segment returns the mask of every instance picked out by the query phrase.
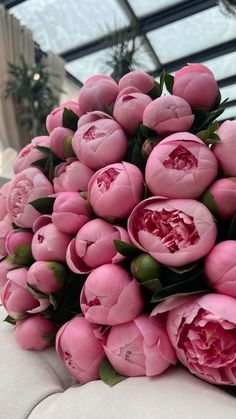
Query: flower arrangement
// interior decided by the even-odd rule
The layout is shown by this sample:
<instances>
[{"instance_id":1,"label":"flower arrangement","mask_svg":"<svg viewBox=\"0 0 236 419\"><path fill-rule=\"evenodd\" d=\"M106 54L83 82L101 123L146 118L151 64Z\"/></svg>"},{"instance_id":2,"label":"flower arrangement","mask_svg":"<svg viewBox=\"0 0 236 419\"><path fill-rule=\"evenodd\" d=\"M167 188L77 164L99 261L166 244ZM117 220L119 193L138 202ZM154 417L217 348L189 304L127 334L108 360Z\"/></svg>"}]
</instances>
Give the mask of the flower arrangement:
<instances>
[{"instance_id":1,"label":"flower arrangement","mask_svg":"<svg viewBox=\"0 0 236 419\"><path fill-rule=\"evenodd\" d=\"M14 164L14 178L2 187L0 193L0 283L2 304L8 314L6 320L13 324L16 342L24 349L41 350L54 343L57 352L73 376L82 383L101 378L111 386L128 376L156 376L179 361L193 374L211 383L227 386L236 385L236 146L236 121L226 121L220 125L216 120L224 110L217 84L211 70L200 64L189 64L172 76L163 72L158 83L149 75L140 71L133 71L121 78L118 84L108 76L98 75L89 78L79 92L78 102L66 102L48 115L46 123L49 136L36 137L20 153ZM169 95L162 95L164 84L169 91Z\"/></svg>"}]
</instances>

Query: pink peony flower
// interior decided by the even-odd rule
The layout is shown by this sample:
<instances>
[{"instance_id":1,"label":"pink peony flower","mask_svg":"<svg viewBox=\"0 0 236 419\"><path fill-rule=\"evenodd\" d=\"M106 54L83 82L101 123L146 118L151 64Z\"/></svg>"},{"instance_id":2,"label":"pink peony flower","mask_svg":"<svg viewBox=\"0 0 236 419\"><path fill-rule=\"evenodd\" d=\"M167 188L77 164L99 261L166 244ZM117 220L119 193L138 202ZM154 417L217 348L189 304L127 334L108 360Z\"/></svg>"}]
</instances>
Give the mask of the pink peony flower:
<instances>
[{"instance_id":1,"label":"pink peony flower","mask_svg":"<svg viewBox=\"0 0 236 419\"><path fill-rule=\"evenodd\" d=\"M172 364L176 364L176 357L166 332L164 323L159 320L153 319L149 317L145 314L141 314L132 321L127 323L114 326L111 329L104 349L107 356L114 369L120 374L127 376L153 376L161 374L165 370Z\"/></svg>"},{"instance_id":2,"label":"pink peony flower","mask_svg":"<svg viewBox=\"0 0 236 419\"><path fill-rule=\"evenodd\" d=\"M119 97L116 101L114 107L113 113L114 117L123 128L130 134L134 134L137 129L143 118L143 114L145 109L152 101L149 96L139 92L137 93L133 93L125 94Z\"/></svg>"},{"instance_id":3,"label":"pink peony flower","mask_svg":"<svg viewBox=\"0 0 236 419\"><path fill-rule=\"evenodd\" d=\"M127 87L123 88L125 89L120 90L118 95L116 99L116 103L118 100L119 99L124 95L127 95L135 93L142 93L139 89L133 86L129 86Z\"/></svg>"},{"instance_id":4,"label":"pink peony flower","mask_svg":"<svg viewBox=\"0 0 236 419\"><path fill-rule=\"evenodd\" d=\"M71 130L67 128L61 127L57 127L51 132L50 137L50 147L53 152L59 157L63 160L68 158L71 157L75 156L71 145L74 132Z\"/></svg>"},{"instance_id":5,"label":"pink peony flower","mask_svg":"<svg viewBox=\"0 0 236 419\"><path fill-rule=\"evenodd\" d=\"M188 103L183 99L179 97L172 95L161 97L151 102L145 109L143 115L143 124L147 126L153 130L159 135L164 136L174 133L182 131L188 131L192 125L194 120L194 116L190 107Z\"/></svg>"},{"instance_id":6,"label":"pink peony flower","mask_svg":"<svg viewBox=\"0 0 236 419\"><path fill-rule=\"evenodd\" d=\"M68 101L55 108L47 117L46 121L46 125L49 135L55 128L59 127L63 127L63 115L64 109L68 109L72 110L79 118L83 113L78 104L74 101Z\"/></svg>"},{"instance_id":7,"label":"pink peony flower","mask_svg":"<svg viewBox=\"0 0 236 419\"><path fill-rule=\"evenodd\" d=\"M174 79L173 90L173 95L181 97L187 101L192 108L201 108L207 111L213 106L217 98L218 92L218 88L217 83L212 72L205 66L201 64L193 63L194 64L189 64L176 72Z\"/></svg>"},{"instance_id":8,"label":"pink peony flower","mask_svg":"<svg viewBox=\"0 0 236 419\"><path fill-rule=\"evenodd\" d=\"M97 215L106 218L125 218L130 214L132 210L142 199L144 191L144 180L141 171L136 166L129 163L124 162L110 165L103 168L96 172L89 182L88 190L89 196L89 201Z\"/></svg>"},{"instance_id":9,"label":"pink peony flower","mask_svg":"<svg viewBox=\"0 0 236 419\"><path fill-rule=\"evenodd\" d=\"M31 265L28 271L27 276L27 283L34 289L40 292L45 294L49 294L57 292L62 288L67 275L66 270L64 266L56 262L46 261L37 261Z\"/></svg>"},{"instance_id":10,"label":"pink peony flower","mask_svg":"<svg viewBox=\"0 0 236 419\"><path fill-rule=\"evenodd\" d=\"M0 188L0 221L2 221L5 217L7 214L6 201L8 193L8 190L10 186L10 181L6 183Z\"/></svg>"},{"instance_id":11,"label":"pink peony flower","mask_svg":"<svg viewBox=\"0 0 236 419\"><path fill-rule=\"evenodd\" d=\"M7 207L9 214L13 217L13 221L20 227L32 227L35 220L39 217L40 213L30 205L30 202L42 197L45 197L54 193L52 185L39 169L35 168L29 168L16 175L11 182L7 199Z\"/></svg>"},{"instance_id":12,"label":"pink peony flower","mask_svg":"<svg viewBox=\"0 0 236 419\"><path fill-rule=\"evenodd\" d=\"M57 197L54 203L53 209L52 220L53 223L57 228L59 230L66 233L71 234L77 233L83 225L87 223L90 219L90 214L86 200L82 198L80 194L76 192L61 192Z\"/></svg>"},{"instance_id":13,"label":"pink peony flower","mask_svg":"<svg viewBox=\"0 0 236 419\"><path fill-rule=\"evenodd\" d=\"M169 312L167 320L167 331L170 339L176 351L178 359L188 368L190 372L207 381L214 384L236 385L236 300L228 296L217 294L208 294L200 297L188 297L188 301Z\"/></svg>"},{"instance_id":14,"label":"pink peony flower","mask_svg":"<svg viewBox=\"0 0 236 419\"><path fill-rule=\"evenodd\" d=\"M51 345L54 337L56 333L56 328L53 322L39 314L37 315L31 316L25 319L18 321L15 327L15 338L18 345L24 349L31 350L38 350L40 351Z\"/></svg>"},{"instance_id":15,"label":"pink peony flower","mask_svg":"<svg viewBox=\"0 0 236 419\"><path fill-rule=\"evenodd\" d=\"M13 270L9 271L7 275L7 281L1 293L1 298L3 306L10 316L16 319L19 319L23 317L28 313L37 313L45 310L50 304L47 298L40 300L33 296L27 288L27 269L23 268Z\"/></svg>"},{"instance_id":16,"label":"pink peony flower","mask_svg":"<svg viewBox=\"0 0 236 419\"><path fill-rule=\"evenodd\" d=\"M76 273L87 273L92 271L92 269L107 263L118 263L125 258L117 252L114 246L114 240L121 240L126 242L130 242L128 234L126 230L119 226L115 226L101 219L94 219L83 226L77 234L76 238L72 240L67 250L67 264L72 271Z\"/></svg>"},{"instance_id":17,"label":"pink peony flower","mask_svg":"<svg viewBox=\"0 0 236 419\"><path fill-rule=\"evenodd\" d=\"M5 246L7 252L9 256L14 257L15 263L19 265L27 265L31 263L32 261L31 245L33 237L33 233L27 231L15 230L9 233L6 239Z\"/></svg>"},{"instance_id":18,"label":"pink peony flower","mask_svg":"<svg viewBox=\"0 0 236 419\"><path fill-rule=\"evenodd\" d=\"M214 182L206 192L203 196L202 202L211 210L211 209L219 215L223 219L231 219L236 212L236 177L234 178L229 178L219 179Z\"/></svg>"},{"instance_id":19,"label":"pink peony flower","mask_svg":"<svg viewBox=\"0 0 236 419\"><path fill-rule=\"evenodd\" d=\"M153 197L143 201L134 209L129 218L128 223L128 231L132 242L138 247L151 255L158 261L165 265L174 266L180 266L188 264L199 259L207 254L211 249L215 243L217 230L213 217L207 208L202 204L196 201L188 199L169 199Z\"/></svg>"},{"instance_id":20,"label":"pink peony flower","mask_svg":"<svg viewBox=\"0 0 236 419\"><path fill-rule=\"evenodd\" d=\"M103 110L107 106L108 106L114 103L118 93L118 87L115 81L111 77L103 75L95 75L86 80L83 87L80 89L79 93L78 102L81 109L84 113L91 111Z\"/></svg>"},{"instance_id":21,"label":"pink peony flower","mask_svg":"<svg viewBox=\"0 0 236 419\"><path fill-rule=\"evenodd\" d=\"M232 240L228 240L219 243L215 246L213 248L207 256L205 260L205 272L208 280L213 289L217 292L231 296L236 298L236 262L235 258L236 246L236 241Z\"/></svg>"},{"instance_id":22,"label":"pink peony flower","mask_svg":"<svg viewBox=\"0 0 236 419\"><path fill-rule=\"evenodd\" d=\"M210 183L214 180L217 175L217 160L212 152L202 141L192 134L185 132L171 135L167 137L156 146L151 153L148 159L146 166L145 180L149 189L153 195L167 196L171 198L198 198Z\"/></svg>"},{"instance_id":23,"label":"pink peony flower","mask_svg":"<svg viewBox=\"0 0 236 419\"><path fill-rule=\"evenodd\" d=\"M0 223L0 258L2 258L7 255L7 251L5 246L6 242L6 239L9 233L11 233L13 230L12 221L13 223L12 217L8 214L7 214Z\"/></svg>"},{"instance_id":24,"label":"pink peony flower","mask_svg":"<svg viewBox=\"0 0 236 419\"><path fill-rule=\"evenodd\" d=\"M14 269L18 268L18 266L15 262L13 258L9 257L7 257L0 261L0 294L7 281L7 276L8 272ZM1 304L1 300L0 298L0 302Z\"/></svg>"},{"instance_id":25,"label":"pink peony flower","mask_svg":"<svg viewBox=\"0 0 236 419\"><path fill-rule=\"evenodd\" d=\"M93 271L87 278L81 293L80 301L81 309L84 314L86 319L90 322L105 325L114 325L128 322L134 319L142 310L144 302L139 285L133 280L125 269L118 265L104 264Z\"/></svg>"},{"instance_id":26,"label":"pink peony flower","mask_svg":"<svg viewBox=\"0 0 236 419\"><path fill-rule=\"evenodd\" d=\"M50 148L50 140L48 136L38 136L31 140L31 142L24 147L20 152L17 157L17 158L13 164L13 170L15 174L17 174L31 167L34 162L41 159L46 158L47 156L44 152L37 149L37 146L41 146L43 147Z\"/></svg>"},{"instance_id":27,"label":"pink peony flower","mask_svg":"<svg viewBox=\"0 0 236 419\"><path fill-rule=\"evenodd\" d=\"M125 88L131 86L135 87L141 92L145 94L149 92L153 89L154 85L154 81L153 77L146 73L142 71L138 70L134 70L123 76L120 80L118 84L119 90L120 91Z\"/></svg>"},{"instance_id":28,"label":"pink peony flower","mask_svg":"<svg viewBox=\"0 0 236 419\"><path fill-rule=\"evenodd\" d=\"M78 122L78 129L83 125L87 124L88 123L92 123L100 119L108 119L113 120L112 116L111 116L104 112L100 111L94 111L86 113L82 116L81 117Z\"/></svg>"},{"instance_id":29,"label":"pink peony flower","mask_svg":"<svg viewBox=\"0 0 236 419\"><path fill-rule=\"evenodd\" d=\"M61 192L71 192L86 191L88 188L88 183L94 173L93 171L82 163L77 160L77 158L69 158L65 162L58 165L55 170L55 177L53 182L54 188L56 193Z\"/></svg>"},{"instance_id":30,"label":"pink peony flower","mask_svg":"<svg viewBox=\"0 0 236 419\"><path fill-rule=\"evenodd\" d=\"M64 362L71 374L82 383L85 383L90 381L99 379L99 368L104 356L103 344L105 340L103 335L99 331L96 326L90 323L83 317L77 316L62 326L59 330L56 337L56 349L59 356Z\"/></svg>"},{"instance_id":31,"label":"pink peony flower","mask_svg":"<svg viewBox=\"0 0 236 419\"><path fill-rule=\"evenodd\" d=\"M213 151L217 158L220 166L226 176L236 176L236 161L235 157L236 149L236 140L235 142L236 134L236 121L225 121L220 127L217 132L220 138L220 142L213 147Z\"/></svg>"},{"instance_id":32,"label":"pink peony flower","mask_svg":"<svg viewBox=\"0 0 236 419\"><path fill-rule=\"evenodd\" d=\"M51 223L44 226L39 229L34 235L32 243L32 253L35 260L48 261L52 261L65 262L66 258L66 251L72 237L68 234L64 233L60 231Z\"/></svg>"},{"instance_id":33,"label":"pink peony flower","mask_svg":"<svg viewBox=\"0 0 236 419\"><path fill-rule=\"evenodd\" d=\"M118 123L111 119L105 118L94 121L94 122L82 125L76 132L72 141L72 146L76 155L80 161L92 169L98 169L112 163L120 161L125 155L127 147L127 141L126 134Z\"/></svg>"}]
</instances>

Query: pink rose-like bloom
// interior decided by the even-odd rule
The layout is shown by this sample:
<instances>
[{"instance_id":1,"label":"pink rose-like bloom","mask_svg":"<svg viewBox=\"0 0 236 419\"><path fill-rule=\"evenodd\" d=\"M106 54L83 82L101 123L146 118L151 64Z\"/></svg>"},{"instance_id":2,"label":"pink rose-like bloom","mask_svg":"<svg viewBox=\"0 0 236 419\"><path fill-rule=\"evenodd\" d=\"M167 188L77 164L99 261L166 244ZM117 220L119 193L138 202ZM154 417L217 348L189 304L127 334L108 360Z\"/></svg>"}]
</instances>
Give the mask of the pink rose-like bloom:
<instances>
[{"instance_id":1,"label":"pink rose-like bloom","mask_svg":"<svg viewBox=\"0 0 236 419\"><path fill-rule=\"evenodd\" d=\"M97 171L91 179L88 186L89 200L95 212L100 216L106 218L123 218L128 217L132 210L142 199L144 190L144 180L141 172L135 165L124 162L110 165Z\"/></svg>"},{"instance_id":2,"label":"pink rose-like bloom","mask_svg":"<svg viewBox=\"0 0 236 419\"><path fill-rule=\"evenodd\" d=\"M118 123L111 119L106 118L97 120L91 123L85 124L76 131L72 141L72 146L76 155L81 162L93 169L98 169L112 163L120 161L125 155L127 147L127 141L126 134Z\"/></svg>"},{"instance_id":3,"label":"pink rose-like bloom","mask_svg":"<svg viewBox=\"0 0 236 419\"><path fill-rule=\"evenodd\" d=\"M2 221L5 217L7 214L6 201L8 193L8 190L10 186L10 181L9 181L0 188L0 221Z\"/></svg>"},{"instance_id":4,"label":"pink rose-like bloom","mask_svg":"<svg viewBox=\"0 0 236 419\"><path fill-rule=\"evenodd\" d=\"M56 333L56 328L53 322L38 314L39 315L34 315L22 320L18 321L15 327L14 333L16 341L21 348L28 350L38 350L40 351L51 345L51 344Z\"/></svg>"},{"instance_id":5,"label":"pink rose-like bloom","mask_svg":"<svg viewBox=\"0 0 236 419\"><path fill-rule=\"evenodd\" d=\"M141 92L145 94L152 90L154 86L154 78L145 72L138 70L134 70L123 76L120 80L118 84L119 90L120 91L127 87L131 86L135 87Z\"/></svg>"},{"instance_id":6,"label":"pink rose-like bloom","mask_svg":"<svg viewBox=\"0 0 236 419\"><path fill-rule=\"evenodd\" d=\"M91 111L93 112L89 112L82 116L81 117L78 122L78 128L79 128L83 125L88 124L86 123L91 123L100 119L105 119L107 118L113 120L112 116L111 116L104 112L100 111Z\"/></svg>"},{"instance_id":7,"label":"pink rose-like bloom","mask_svg":"<svg viewBox=\"0 0 236 419\"><path fill-rule=\"evenodd\" d=\"M61 192L57 197L54 203L53 209L52 220L53 223L57 228L59 230L66 233L71 234L77 233L83 225L87 223L90 219L90 215L87 204L86 200L77 192Z\"/></svg>"},{"instance_id":8,"label":"pink rose-like bloom","mask_svg":"<svg viewBox=\"0 0 236 419\"><path fill-rule=\"evenodd\" d=\"M121 90L120 91L116 99L117 102L118 100L118 99L124 95L127 95L135 93L142 93L139 89L133 86L128 86Z\"/></svg>"},{"instance_id":9,"label":"pink rose-like bloom","mask_svg":"<svg viewBox=\"0 0 236 419\"><path fill-rule=\"evenodd\" d=\"M15 258L15 262L20 265L26 265L32 262L31 244L32 242L33 237L33 233L25 231L15 230L9 233L6 239L5 246L6 250L8 254L9 255Z\"/></svg>"},{"instance_id":10,"label":"pink rose-like bloom","mask_svg":"<svg viewBox=\"0 0 236 419\"><path fill-rule=\"evenodd\" d=\"M228 240L219 243L214 247L207 256L205 260L205 271L208 281L215 291L224 294L231 296L236 298L236 261L235 257L236 247L236 241L232 240Z\"/></svg>"},{"instance_id":11,"label":"pink rose-like bloom","mask_svg":"<svg viewBox=\"0 0 236 419\"><path fill-rule=\"evenodd\" d=\"M67 247L71 240L71 236L58 230L52 223L44 226L39 229L34 235L32 243L32 253L35 260L48 261L52 261L65 262L66 258L66 253Z\"/></svg>"},{"instance_id":12,"label":"pink rose-like bloom","mask_svg":"<svg viewBox=\"0 0 236 419\"><path fill-rule=\"evenodd\" d=\"M217 158L220 166L226 176L236 176L236 161L235 157L236 151L236 140L235 142L236 134L236 121L229 121L224 122L220 127L217 132L218 136L220 137L220 141L213 147L213 151Z\"/></svg>"},{"instance_id":13,"label":"pink rose-like bloom","mask_svg":"<svg viewBox=\"0 0 236 419\"><path fill-rule=\"evenodd\" d=\"M0 292L1 292L7 281L7 276L8 272L14 269L18 268L18 266L12 258L8 257L6 257L6 258L0 261ZM1 298L0 301L1 303Z\"/></svg>"},{"instance_id":14,"label":"pink rose-like bloom","mask_svg":"<svg viewBox=\"0 0 236 419\"><path fill-rule=\"evenodd\" d=\"M7 251L5 246L6 242L6 239L9 233L10 233L13 231L12 222L13 222L12 218L8 213L1 222L0 220L0 258L2 258L7 255Z\"/></svg>"},{"instance_id":15,"label":"pink rose-like bloom","mask_svg":"<svg viewBox=\"0 0 236 419\"><path fill-rule=\"evenodd\" d=\"M236 178L225 178L223 179L219 179L214 182L210 187L208 191L210 195L213 200L216 211L219 216L223 219L231 219L236 212Z\"/></svg>"},{"instance_id":16,"label":"pink rose-like bloom","mask_svg":"<svg viewBox=\"0 0 236 419\"><path fill-rule=\"evenodd\" d=\"M217 175L217 161L211 150L199 139L194 135L186 132L173 134L167 137L163 140L154 148L149 157L146 166L145 179L148 187L153 195L167 196L171 198L198 198L210 183L214 180Z\"/></svg>"},{"instance_id":17,"label":"pink rose-like bloom","mask_svg":"<svg viewBox=\"0 0 236 419\"><path fill-rule=\"evenodd\" d=\"M176 351L178 359L188 368L190 372L211 383L215 384L236 385L236 300L228 296L217 294L208 294L200 297L188 297L188 301L169 312L167 319L167 331L170 339Z\"/></svg>"},{"instance_id":18,"label":"pink rose-like bloom","mask_svg":"<svg viewBox=\"0 0 236 419\"><path fill-rule=\"evenodd\" d=\"M56 337L56 349L59 356L64 362L71 374L82 383L85 383L90 381L99 379L99 368L105 353L104 355L103 343L105 343L105 338L96 326L90 323L84 317L77 316L62 326L59 330Z\"/></svg>"},{"instance_id":19,"label":"pink rose-like bloom","mask_svg":"<svg viewBox=\"0 0 236 419\"><path fill-rule=\"evenodd\" d=\"M35 168L29 168L16 175L11 182L7 199L7 207L9 214L13 217L13 221L20 227L32 227L32 226L37 217L41 214L29 203L39 198L45 197L54 193L52 185L49 181L39 169Z\"/></svg>"},{"instance_id":20,"label":"pink rose-like bloom","mask_svg":"<svg viewBox=\"0 0 236 419\"><path fill-rule=\"evenodd\" d=\"M159 320L153 319L149 317L145 314L141 314L131 322L114 326L112 327L107 339L107 343L104 347L106 355L115 370L120 374L127 376L153 376L158 375L168 368L170 364L176 364L176 357L166 332L164 323Z\"/></svg>"},{"instance_id":21,"label":"pink rose-like bloom","mask_svg":"<svg viewBox=\"0 0 236 419\"><path fill-rule=\"evenodd\" d=\"M147 126L153 130L159 135L164 136L174 133L182 131L188 131L192 125L194 120L194 116L192 113L191 107L189 105L185 100L179 97L172 95L161 97L151 102L145 109L143 115L143 124Z\"/></svg>"},{"instance_id":22,"label":"pink rose-like bloom","mask_svg":"<svg viewBox=\"0 0 236 419\"><path fill-rule=\"evenodd\" d=\"M46 123L47 130L49 134L56 128L58 127L62 127L63 125L63 115L64 109L69 109L73 111L78 117L79 118L83 113L80 108L78 104L74 101L67 101L56 108L47 116Z\"/></svg>"},{"instance_id":23,"label":"pink rose-like bloom","mask_svg":"<svg viewBox=\"0 0 236 419\"><path fill-rule=\"evenodd\" d=\"M199 259L207 254L211 249L215 243L217 231L215 223L211 213L204 205L194 200L186 199L169 199L153 197L143 201L136 207L131 214L128 221L128 231L132 242L138 247L148 253L158 261L169 266L180 266L188 264Z\"/></svg>"},{"instance_id":24,"label":"pink rose-like bloom","mask_svg":"<svg viewBox=\"0 0 236 419\"><path fill-rule=\"evenodd\" d=\"M128 94L125 94L119 97L116 101L114 107L113 113L114 117L120 124L129 134L133 134L137 129L139 125L142 121L145 108L149 105L152 100L149 96L142 93L132 93Z\"/></svg>"},{"instance_id":25,"label":"pink rose-like bloom","mask_svg":"<svg viewBox=\"0 0 236 419\"><path fill-rule=\"evenodd\" d=\"M105 325L114 325L128 322L132 320L141 313L144 303L140 288L138 284L134 280L125 269L118 265L106 264L95 269L87 278L81 292L80 303L81 309L84 314L86 319L90 322Z\"/></svg>"},{"instance_id":26,"label":"pink rose-like bloom","mask_svg":"<svg viewBox=\"0 0 236 419\"><path fill-rule=\"evenodd\" d=\"M32 139L31 143L28 144L21 150L13 164L13 170L15 174L17 174L31 167L32 163L36 161L47 157L47 156L44 152L37 149L37 146L42 146L48 148L50 148L50 140L48 136L40 136L33 139Z\"/></svg>"},{"instance_id":27,"label":"pink rose-like bloom","mask_svg":"<svg viewBox=\"0 0 236 419\"><path fill-rule=\"evenodd\" d=\"M67 128L61 127L57 127L51 132L50 137L50 147L55 154L63 160L68 158L74 156L74 154L71 143L74 132L71 130Z\"/></svg>"},{"instance_id":28,"label":"pink rose-like bloom","mask_svg":"<svg viewBox=\"0 0 236 419\"><path fill-rule=\"evenodd\" d=\"M79 231L75 239L72 240L67 250L67 263L72 272L79 273L91 272L92 269L107 263L117 263L124 259L124 257L116 251L113 241L116 240L121 240L129 243L130 241L127 231L123 228L119 226L115 226L101 219L95 219L84 225Z\"/></svg>"},{"instance_id":29,"label":"pink rose-like bloom","mask_svg":"<svg viewBox=\"0 0 236 419\"><path fill-rule=\"evenodd\" d=\"M42 293L49 294L57 292L61 289L64 283L67 274L66 270L64 266L56 262L48 261L38 261L33 263L29 269L27 275L27 281L30 286L38 291Z\"/></svg>"},{"instance_id":30,"label":"pink rose-like bloom","mask_svg":"<svg viewBox=\"0 0 236 419\"><path fill-rule=\"evenodd\" d=\"M62 192L70 192L87 191L88 187L88 183L94 173L90 168L86 166L82 163L77 160L77 158L69 158L65 162L58 165L55 170L55 177L53 182L54 186L55 193Z\"/></svg>"},{"instance_id":31,"label":"pink rose-like bloom","mask_svg":"<svg viewBox=\"0 0 236 419\"><path fill-rule=\"evenodd\" d=\"M103 75L95 75L86 80L83 87L80 89L79 93L78 102L81 109L84 113L91 111L98 110L103 110L105 106L108 106L114 103L116 98L118 94L118 87L115 81L111 77Z\"/></svg>"},{"instance_id":32,"label":"pink rose-like bloom","mask_svg":"<svg viewBox=\"0 0 236 419\"><path fill-rule=\"evenodd\" d=\"M19 319L27 313L37 313L45 310L50 304L48 299L38 299L33 296L27 288L27 269L23 268L13 270L9 271L7 275L7 281L1 293L1 298L3 306L10 316L16 319Z\"/></svg>"},{"instance_id":33,"label":"pink rose-like bloom","mask_svg":"<svg viewBox=\"0 0 236 419\"><path fill-rule=\"evenodd\" d=\"M201 108L207 111L213 106L217 98L218 92L218 88L217 83L212 72L205 66L201 64L193 63L194 64L189 64L176 72L175 74L173 88L173 95L181 97L187 101L192 108Z\"/></svg>"}]
</instances>

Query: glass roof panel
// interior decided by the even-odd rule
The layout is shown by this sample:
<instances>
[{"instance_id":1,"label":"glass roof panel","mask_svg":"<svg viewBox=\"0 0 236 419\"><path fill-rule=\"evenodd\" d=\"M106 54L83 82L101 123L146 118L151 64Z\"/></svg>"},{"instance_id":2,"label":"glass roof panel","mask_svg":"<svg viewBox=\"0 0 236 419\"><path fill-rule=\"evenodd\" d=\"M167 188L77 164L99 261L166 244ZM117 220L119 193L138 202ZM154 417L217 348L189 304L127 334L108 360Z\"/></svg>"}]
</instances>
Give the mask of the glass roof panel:
<instances>
[{"instance_id":1,"label":"glass roof panel","mask_svg":"<svg viewBox=\"0 0 236 419\"><path fill-rule=\"evenodd\" d=\"M110 49L104 49L70 62L66 64L65 68L69 72L83 82L89 77L94 74L98 73L102 73L110 75L112 72L112 67L106 64L107 59L110 59L109 55ZM140 45L135 55L136 63L135 68L141 69L145 71L149 71L154 70L155 64L151 56L145 43L141 43L141 39L139 39Z\"/></svg>"},{"instance_id":2,"label":"glass roof panel","mask_svg":"<svg viewBox=\"0 0 236 419\"><path fill-rule=\"evenodd\" d=\"M236 26L235 19L227 15L223 14L217 6L167 25L159 29L157 29L148 33L148 37L152 44L161 62L166 63L174 60L194 53L236 38Z\"/></svg>"},{"instance_id":3,"label":"glass roof panel","mask_svg":"<svg viewBox=\"0 0 236 419\"><path fill-rule=\"evenodd\" d=\"M210 68L213 72L217 80L218 80L235 75L236 75L236 52L232 52L232 53L220 56L220 57L203 62L203 64ZM236 21L235 24L236 26Z\"/></svg>"},{"instance_id":4,"label":"glass roof panel","mask_svg":"<svg viewBox=\"0 0 236 419\"><path fill-rule=\"evenodd\" d=\"M123 10L119 5L118 0L103 0L101 3L96 0L82 1L66 0L28 0L12 8L11 11L19 20L33 31L35 41L38 43L43 50L51 50L56 53L60 53L78 46L80 46L107 34L114 30L123 28L129 24L128 18Z\"/></svg>"},{"instance_id":5,"label":"glass roof panel","mask_svg":"<svg viewBox=\"0 0 236 419\"><path fill-rule=\"evenodd\" d=\"M185 0L144 0L140 1L134 0L129 0L129 2L136 15L140 17L146 15L148 15L154 12L162 10L179 3L183 2Z\"/></svg>"},{"instance_id":6,"label":"glass roof panel","mask_svg":"<svg viewBox=\"0 0 236 419\"><path fill-rule=\"evenodd\" d=\"M231 106L233 107L226 108L224 112L219 118L219 120L224 120L228 118L232 118L236 119L236 106Z\"/></svg>"},{"instance_id":7,"label":"glass roof panel","mask_svg":"<svg viewBox=\"0 0 236 419\"><path fill-rule=\"evenodd\" d=\"M231 100L236 99L236 83L235 85L231 85L220 89L222 100L226 100L224 99L229 98L229 100Z\"/></svg>"}]
</instances>

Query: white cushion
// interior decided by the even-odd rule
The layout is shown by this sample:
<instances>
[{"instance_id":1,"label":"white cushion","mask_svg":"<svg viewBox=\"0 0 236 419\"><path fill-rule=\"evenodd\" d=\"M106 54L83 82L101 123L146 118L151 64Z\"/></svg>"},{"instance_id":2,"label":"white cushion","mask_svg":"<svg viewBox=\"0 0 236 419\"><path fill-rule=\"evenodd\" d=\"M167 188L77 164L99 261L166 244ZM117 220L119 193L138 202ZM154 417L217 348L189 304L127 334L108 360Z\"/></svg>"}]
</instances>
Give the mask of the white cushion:
<instances>
[{"instance_id":1,"label":"white cushion","mask_svg":"<svg viewBox=\"0 0 236 419\"><path fill-rule=\"evenodd\" d=\"M224 419L236 419L236 399L217 388L198 379L181 369L172 368L157 378L130 378L111 388L100 381L91 382L85 385L79 386L66 370L53 349L48 349L42 352L24 351L15 344L11 325L1 321L5 315L2 309L0 309L0 376L0 419L123 419Z\"/></svg>"}]
</instances>

